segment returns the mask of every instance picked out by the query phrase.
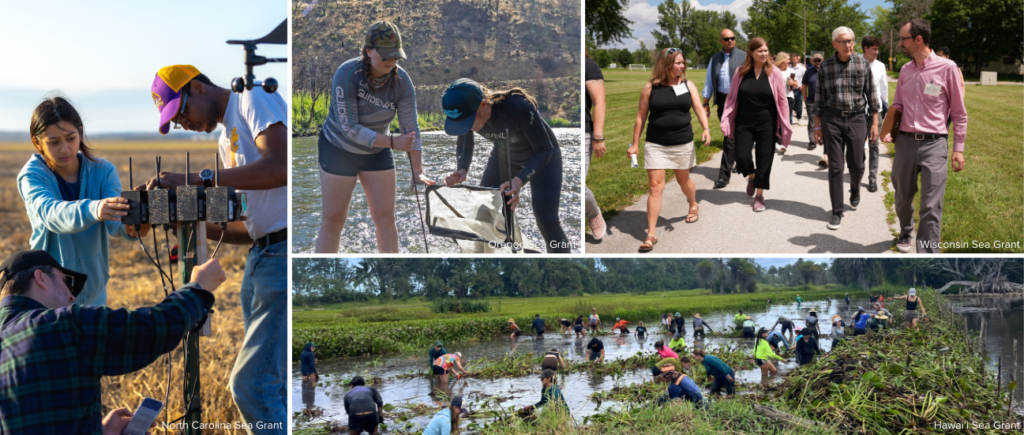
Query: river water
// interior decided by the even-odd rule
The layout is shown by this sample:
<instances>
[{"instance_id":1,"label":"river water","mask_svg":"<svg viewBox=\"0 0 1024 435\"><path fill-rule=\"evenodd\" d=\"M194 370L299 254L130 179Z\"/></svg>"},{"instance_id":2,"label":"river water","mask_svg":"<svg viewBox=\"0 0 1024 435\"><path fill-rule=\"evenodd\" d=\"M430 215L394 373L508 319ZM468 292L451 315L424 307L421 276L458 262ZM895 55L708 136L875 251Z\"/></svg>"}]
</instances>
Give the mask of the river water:
<instances>
[{"instance_id":1,"label":"river water","mask_svg":"<svg viewBox=\"0 0 1024 435\"><path fill-rule=\"evenodd\" d=\"M322 215L317 143L315 138L293 138L292 155L292 246L295 253L313 253ZM581 181L581 141L579 128L554 128L563 158L563 178L559 219L575 253L580 253ZM424 245L416 196L402 187L407 185L411 175L409 163L404 153L396 153L396 175L399 187L396 199L396 216L401 252L424 253ZM350 207L347 223L341 235L340 253L377 253L374 228L361 185L357 184ZM442 132L426 132L422 134L425 175L434 181L443 182L444 177L456 169L455 138ZM545 246L533 215L531 203L531 188L529 184L524 187L515 215L521 227L523 237L537 246ZM493 143L479 138L475 148L473 163L467 176L467 184L474 185L479 182ZM462 251L454 241L427 234L430 253L461 253ZM419 199L425 208L423 186L419 186Z\"/></svg>"},{"instance_id":2,"label":"river water","mask_svg":"<svg viewBox=\"0 0 1024 435\"><path fill-rule=\"evenodd\" d=\"M1014 410L1019 414L1024 414L1024 298L1018 296L1014 297L987 295L956 296L949 299L954 305L954 311L966 317L968 328L976 333L980 331L982 320L985 321L987 333L986 349L990 358L987 365L994 374L1002 357L1002 377L1004 385L1014 372L1014 361L1016 361L1016 378L1018 385L1014 393ZM1014 343L1015 339L1017 343L1017 352L1014 356Z\"/></svg>"},{"instance_id":3,"label":"river water","mask_svg":"<svg viewBox=\"0 0 1024 435\"><path fill-rule=\"evenodd\" d=\"M301 374L296 370L292 377L293 411L316 406L323 408L327 419L347 421L343 405L343 396L348 389L337 384L356 375L367 375L389 378L384 384L377 387L385 403L407 409L418 404L426 404L436 409L443 404L434 388L433 381L423 377L392 380L393 376L430 369L426 349L420 354L401 353L377 358L352 357L316 362L321 377L321 385L315 387L301 380ZM507 336L488 341L469 343L445 343L449 353L462 352L464 356L463 366L472 371L474 362L484 358L496 358L509 354L531 352L538 355L556 348L568 363L585 360L585 346L591 338L577 339L559 334L556 325L548 325L556 329L540 338L526 335L531 332L525 329L522 337L514 341ZM599 405L588 398L592 393L652 380L649 369L627 371L620 377L595 375L587 372L578 372L559 376L559 384L574 417L579 421L608 407L622 404L606 401ZM498 399L501 406L506 409L513 405L520 407L537 402L540 398L540 380L535 376L489 380L472 378L451 383L451 394L462 394L471 409L478 409L471 404L488 399ZM830 317L835 314L841 314L848 321L860 305L868 306L868 299L854 299L849 306L841 301L834 301L827 307L825 301L803 303L798 311L797 304L776 305L759 312L747 312L758 326L771 328L779 316L784 315L801 327L810 307L819 312L819 327L824 337L831 333ZM659 319L644 321L651 334L645 339L635 338L631 335L614 334L600 337L605 344L606 360L624 359L639 352L654 353L654 341L671 338L663 330ZM687 346L701 346L709 350L740 347L751 349L754 341L737 338L708 337L701 342L692 341L692 318L687 321ZM703 313L703 320L715 331L729 331L735 312ZM761 381L760 370L750 363L735 367L737 382L757 384ZM797 367L791 358L788 363L775 363L782 373ZM420 428L430 421L431 414L411 419ZM826 338L820 342L823 352L831 349L831 340ZM331 385L325 387L325 378Z\"/></svg>"}]
</instances>

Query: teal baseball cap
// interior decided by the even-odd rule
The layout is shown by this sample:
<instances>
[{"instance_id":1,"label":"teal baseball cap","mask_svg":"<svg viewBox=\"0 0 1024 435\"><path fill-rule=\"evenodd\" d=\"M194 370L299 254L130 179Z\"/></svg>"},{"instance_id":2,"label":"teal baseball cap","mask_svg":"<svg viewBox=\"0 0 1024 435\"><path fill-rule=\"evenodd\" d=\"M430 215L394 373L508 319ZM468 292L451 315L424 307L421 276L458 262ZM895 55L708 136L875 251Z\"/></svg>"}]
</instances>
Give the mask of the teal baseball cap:
<instances>
[{"instance_id":1,"label":"teal baseball cap","mask_svg":"<svg viewBox=\"0 0 1024 435\"><path fill-rule=\"evenodd\" d=\"M460 78L454 82L446 89L442 99L442 107L446 115L445 126L445 131L448 135L459 136L463 135L470 131L475 121L476 113L484 97L483 88L476 82L467 78Z\"/></svg>"}]
</instances>

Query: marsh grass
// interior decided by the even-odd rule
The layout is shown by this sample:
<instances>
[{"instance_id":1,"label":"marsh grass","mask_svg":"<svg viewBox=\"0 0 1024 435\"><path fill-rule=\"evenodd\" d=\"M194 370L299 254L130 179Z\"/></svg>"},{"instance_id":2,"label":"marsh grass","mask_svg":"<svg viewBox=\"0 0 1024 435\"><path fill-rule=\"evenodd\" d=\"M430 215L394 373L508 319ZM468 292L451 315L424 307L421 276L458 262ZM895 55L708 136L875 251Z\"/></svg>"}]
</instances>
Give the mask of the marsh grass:
<instances>
[{"instance_id":1,"label":"marsh grass","mask_svg":"<svg viewBox=\"0 0 1024 435\"><path fill-rule=\"evenodd\" d=\"M679 312L687 317L697 312L704 314L720 311L763 309L767 304L765 299L770 296L774 303L791 303L799 293L806 301L821 300L828 296L838 298L847 291L853 295L866 294L865 289L830 286L804 286L777 289L771 292L706 295L701 289L638 294L618 294L571 297L501 298L483 298L478 301L489 303L492 308L491 313L437 314L431 312L430 303L424 300L399 301L394 304L353 303L335 305L333 310L293 311L293 358L297 359L305 344L311 341L317 343L317 358L345 356L374 355L420 349L437 340L448 342L461 342L490 339L507 333L507 318L513 318L521 325L529 325L535 313L540 314L549 330L556 330L560 318L572 319L595 308L605 321L604 328L612 326L607 321L616 317L639 320L654 319L667 312ZM879 287L870 290L887 294L896 291L895 287Z\"/></svg>"}]
</instances>

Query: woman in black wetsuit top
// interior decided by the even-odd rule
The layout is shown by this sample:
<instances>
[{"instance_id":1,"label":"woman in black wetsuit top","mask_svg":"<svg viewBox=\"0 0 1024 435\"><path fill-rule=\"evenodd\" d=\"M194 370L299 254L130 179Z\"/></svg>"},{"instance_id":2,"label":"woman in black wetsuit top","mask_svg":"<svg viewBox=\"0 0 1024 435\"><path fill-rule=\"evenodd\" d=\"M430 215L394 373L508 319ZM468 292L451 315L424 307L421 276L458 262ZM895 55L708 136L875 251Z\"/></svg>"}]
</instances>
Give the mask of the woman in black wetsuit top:
<instances>
[{"instance_id":1,"label":"woman in black wetsuit top","mask_svg":"<svg viewBox=\"0 0 1024 435\"><path fill-rule=\"evenodd\" d=\"M445 130L447 134L457 136L457 170L446 177L445 182L448 187L465 182L473 158L474 132L495 143L480 181L482 187L497 187L511 197L508 202L514 209L519 199L519 192L527 181L531 186L533 212L549 253L571 253L570 244L559 222L559 210L563 168L560 150L555 134L540 115L536 100L520 87L502 91L490 91L472 80L463 78L457 80L447 88L442 99L442 106L446 115ZM503 181L501 173L506 165L505 145L510 143L511 163L513 175L510 181Z\"/></svg>"},{"instance_id":2,"label":"woman in black wetsuit top","mask_svg":"<svg viewBox=\"0 0 1024 435\"><path fill-rule=\"evenodd\" d=\"M696 113L703 130L702 138L705 147L711 143L707 116L700 101L700 95L695 85L685 78L686 63L682 51L677 48L662 49L655 62L650 81L645 84L641 94L633 132L633 141L627 152L628 156L639 154L640 134L649 118L644 148L644 166L647 171L650 187L647 208L648 229L646 237L639 249L640 253L651 251L657 242L656 225L662 206L662 195L665 185L665 171L672 170L689 204L686 223L697 222L699 208L696 198L696 188L689 176L690 167L696 166L696 153L690 114L691 109Z\"/></svg>"}]
</instances>

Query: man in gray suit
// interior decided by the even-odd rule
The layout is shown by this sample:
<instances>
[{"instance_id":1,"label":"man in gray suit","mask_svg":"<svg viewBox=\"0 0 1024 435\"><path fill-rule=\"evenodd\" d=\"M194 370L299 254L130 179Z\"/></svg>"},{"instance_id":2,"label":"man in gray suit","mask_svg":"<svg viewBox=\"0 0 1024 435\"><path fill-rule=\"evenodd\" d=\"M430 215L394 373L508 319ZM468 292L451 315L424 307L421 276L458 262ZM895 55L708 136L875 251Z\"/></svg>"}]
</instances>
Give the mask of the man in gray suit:
<instances>
[{"instance_id":1,"label":"man in gray suit","mask_svg":"<svg viewBox=\"0 0 1024 435\"><path fill-rule=\"evenodd\" d=\"M729 29L722 29L719 41L723 48L721 52L715 54L709 63L704 87L702 91L704 113L709 113L710 105L711 98L717 106L718 116L721 120L727 96L730 90L731 82L734 73L745 61L746 53L736 47L736 37L733 31ZM719 177L714 186L716 188L724 188L729 182L735 159L735 145L734 139L725 136Z\"/></svg>"}]
</instances>

